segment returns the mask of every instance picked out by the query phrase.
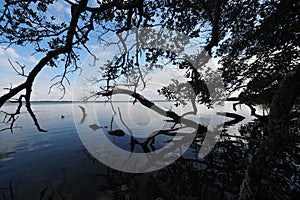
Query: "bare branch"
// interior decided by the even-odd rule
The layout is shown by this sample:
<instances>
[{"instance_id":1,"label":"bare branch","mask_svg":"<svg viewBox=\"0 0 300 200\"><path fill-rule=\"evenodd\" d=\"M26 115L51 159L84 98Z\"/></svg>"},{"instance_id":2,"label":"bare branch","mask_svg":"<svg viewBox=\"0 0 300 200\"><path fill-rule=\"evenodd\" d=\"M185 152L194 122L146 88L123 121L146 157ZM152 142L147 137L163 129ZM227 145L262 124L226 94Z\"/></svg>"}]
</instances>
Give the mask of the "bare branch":
<instances>
[{"instance_id":1,"label":"bare branch","mask_svg":"<svg viewBox=\"0 0 300 200\"><path fill-rule=\"evenodd\" d=\"M247 103L244 104L246 105L250 108L251 112L251 115L257 118L263 122L267 122L268 118L268 116L259 115L256 113L256 109L251 104Z\"/></svg>"},{"instance_id":2,"label":"bare branch","mask_svg":"<svg viewBox=\"0 0 300 200\"><path fill-rule=\"evenodd\" d=\"M100 96L109 97L116 94L125 94L133 97L138 100L141 104L152 110L161 115L172 119L176 123L182 123L188 126L195 128L200 134L203 133L207 132L207 127L206 127L191 120L184 118L183 117L176 114L175 112L171 111L166 111L159 107L157 105L150 101L146 98L138 93L125 89L124 89L117 88L110 91L97 92L96 95Z\"/></svg>"},{"instance_id":3,"label":"bare branch","mask_svg":"<svg viewBox=\"0 0 300 200\"><path fill-rule=\"evenodd\" d=\"M27 77L29 76L25 75L24 69L26 66L25 65L21 65L19 62L15 61L18 66L20 67L21 71L21 72L18 70L16 68L13 63L12 63L10 59L8 59L9 62L11 66L17 74L21 76Z\"/></svg>"},{"instance_id":4,"label":"bare branch","mask_svg":"<svg viewBox=\"0 0 300 200\"><path fill-rule=\"evenodd\" d=\"M13 128L17 128L15 127L14 126L14 125L19 116L22 105L22 99L25 98L25 95L20 95L20 97L18 99L18 105L16 111L13 113L9 113L4 111L0 111L5 114L3 121L5 123L10 123L10 127L9 128L5 128L1 130L3 131L6 130L10 130L12 134L13 132Z\"/></svg>"},{"instance_id":5,"label":"bare branch","mask_svg":"<svg viewBox=\"0 0 300 200\"><path fill-rule=\"evenodd\" d=\"M35 79L42 69L53 59L61 54L65 54L66 53L70 55L72 53L73 41L74 36L76 32L76 28L79 20L80 14L85 10L88 0L81 0L76 8L72 13L72 17L70 23L67 35L65 44L64 46L48 52L45 57L42 58L33 69L29 74L25 82L21 84L16 87L9 90L9 92L0 97L0 108L2 107L4 103L14 96L20 92L25 89L26 91L25 99L26 101L26 108L34 122L35 125L39 131L45 132L45 130L41 128L33 111L31 107L30 101L30 97L33 83Z\"/></svg>"}]
</instances>

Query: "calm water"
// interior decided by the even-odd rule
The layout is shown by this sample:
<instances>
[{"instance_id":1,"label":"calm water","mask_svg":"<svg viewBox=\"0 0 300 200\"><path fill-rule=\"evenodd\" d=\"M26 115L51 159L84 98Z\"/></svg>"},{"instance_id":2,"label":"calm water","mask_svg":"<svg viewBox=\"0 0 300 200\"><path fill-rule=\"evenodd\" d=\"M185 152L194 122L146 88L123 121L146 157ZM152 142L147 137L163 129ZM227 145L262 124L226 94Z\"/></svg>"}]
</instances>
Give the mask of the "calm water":
<instances>
[{"instance_id":1,"label":"calm water","mask_svg":"<svg viewBox=\"0 0 300 200\"><path fill-rule=\"evenodd\" d=\"M45 133L37 132L25 109L17 123L23 129L15 129L13 134L8 131L0 132L0 152L12 152L10 155L0 160L0 199L127 199L141 199L147 197L147 199L181 199L190 195L189 199L221 197L227 199L232 199L237 195L247 161L235 152L247 147L238 142L229 149L218 144L217 154L223 156L236 155L232 160L235 164L222 162L225 158L208 155L205 159L200 160L194 159L198 148L196 139L188 151L186 157L178 160L172 165L162 170L144 174L129 174L110 169L98 161L88 152L80 139L77 129L86 131L86 134L104 134L115 144L121 148L130 151L130 137L128 131L117 114L112 122L112 112L110 104L98 103L95 107L92 103L87 105L81 104L75 105L72 111L72 104L64 103L40 103L32 105L42 127L49 131ZM115 103L114 108L117 113L119 108L124 122L140 141L148 136L153 130L166 129L170 128L173 124L161 121L165 119L146 109L141 106L122 103ZM158 136L155 145L156 149L162 148L173 136ZM113 136L107 133L111 130L122 129L126 134L122 137ZM208 113L197 120L205 124L210 123L211 117ZM83 115L78 105L85 107L87 114L86 119L82 119ZM133 152L144 152L140 145L136 145ZM10 103L5 109L14 111L15 105ZM89 113L96 113L97 119L96 123ZM199 173L195 174L198 169L206 173ZM238 128L231 128L231 134ZM220 163L211 165L217 159ZM168 108L169 104L165 103L163 107Z\"/></svg>"}]
</instances>

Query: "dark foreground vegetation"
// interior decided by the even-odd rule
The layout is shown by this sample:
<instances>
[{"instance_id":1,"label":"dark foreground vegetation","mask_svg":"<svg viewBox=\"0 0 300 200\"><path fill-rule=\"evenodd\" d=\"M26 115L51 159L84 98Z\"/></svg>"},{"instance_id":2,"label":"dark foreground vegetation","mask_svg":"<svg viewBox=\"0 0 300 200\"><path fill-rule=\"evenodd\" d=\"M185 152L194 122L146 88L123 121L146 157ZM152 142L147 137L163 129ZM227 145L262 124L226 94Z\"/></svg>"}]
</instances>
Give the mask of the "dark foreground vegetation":
<instances>
[{"instance_id":1,"label":"dark foreground vegetation","mask_svg":"<svg viewBox=\"0 0 300 200\"><path fill-rule=\"evenodd\" d=\"M176 101L176 105L191 104L195 108L191 114L199 114L194 105L201 103L211 107L214 100L211 93L205 83L215 73L206 67L206 56L218 58L220 66L218 70L221 74L224 86L223 101L234 101L234 106L244 104L250 107L253 115L257 118L256 122L243 127L241 133L248 139L229 141L220 141L211 153L200 161L180 159L174 164L156 173L149 183L144 183L149 192L147 195L150 199L158 193L163 194L163 199L174 198L179 195L194 196L200 199L228 198L247 199L292 199L299 195L299 134L299 94L300 88L299 39L299 1L293 0L240 1L220 0L174 0L166 1L132 0L127 1L109 0L97 1L93 4L87 0L68 1L62 0L70 12L66 14L65 21L57 20L56 12L52 12L49 8L59 1L51 0L6 0L1 2L0 17L0 43L7 48L23 47L27 52L30 46L32 53L39 55L40 59L34 66L25 66L18 62L10 61L11 65L18 75L25 79L21 84L6 88L6 93L0 97L0 105L5 122L8 126L4 130L12 131L24 105L38 131L47 132L40 123L31 106L32 89L36 78L43 73L43 68L54 67L61 69L62 73L54 77L55 82L49 88L58 87L65 93L65 85L68 81L68 74L87 66L80 66L79 62L84 52L96 58L88 45L104 42L108 34L119 34L119 44L127 49L122 42L131 34L140 34L130 29L158 27L178 32L199 41L199 50L204 56L190 55L190 60L179 56L171 50L152 49L146 46L142 49L137 47L145 42L136 37L135 50L125 52L102 66L94 66L99 68L99 76L94 80L103 85L91 96L111 98L115 94L124 93L131 96L145 106L165 116L176 125L185 124L195 128L195 123L174 112L163 110L137 92L138 87L147 87L146 75L155 69L160 69L165 67L161 60L168 60L176 69L184 71L187 82L175 81L161 88L158 92L168 99ZM141 175L118 175L131 177L127 182L127 190L137 189L135 181ZM12 113L5 111L4 103L13 99L17 101L16 111ZM257 114L255 108L259 105L265 105L270 111L265 115ZM173 35L168 35L158 39L166 37L172 41L180 41L177 47L188 42L179 40ZM197 124L198 135L205 134L207 127ZM149 35L157 35L157 33L140 33L154 41ZM195 165L198 161L205 167L200 169ZM122 76L126 78L126 84L120 82ZM115 195L123 195L121 188ZM134 192L145 194L142 189Z\"/></svg>"}]
</instances>

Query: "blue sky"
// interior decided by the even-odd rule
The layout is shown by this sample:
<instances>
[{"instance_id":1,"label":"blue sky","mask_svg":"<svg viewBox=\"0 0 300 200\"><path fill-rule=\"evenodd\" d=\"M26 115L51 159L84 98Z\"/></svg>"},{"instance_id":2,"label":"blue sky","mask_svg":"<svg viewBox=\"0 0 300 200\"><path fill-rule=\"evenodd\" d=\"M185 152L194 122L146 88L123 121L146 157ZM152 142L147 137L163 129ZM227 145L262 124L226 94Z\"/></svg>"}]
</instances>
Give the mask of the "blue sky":
<instances>
[{"instance_id":1,"label":"blue sky","mask_svg":"<svg viewBox=\"0 0 300 200\"><path fill-rule=\"evenodd\" d=\"M10 47L5 50L6 46L0 46L0 72L1 76L0 83L0 95L2 95L7 91L2 88L9 88L11 83L13 87L14 87L21 83L25 81L25 77L18 75L14 70L8 60L12 62L17 69L19 69L16 61L23 65L26 65L25 70L28 73L38 62L39 58L31 55L33 51L28 51L31 49L22 49ZM62 69L56 68L52 68L48 66L45 67L37 78L33 88L32 99L35 100L51 100L58 99L60 91L54 89L51 94L48 94L48 90L51 83L50 81L55 75L60 74ZM69 78L74 79L74 75Z\"/></svg>"},{"instance_id":2,"label":"blue sky","mask_svg":"<svg viewBox=\"0 0 300 200\"><path fill-rule=\"evenodd\" d=\"M0 43L0 95L6 94L7 90L2 89L5 88L10 87L10 83L14 87L25 81L25 77L18 76L7 60L9 59L12 63L18 62L26 65L26 72L29 72L38 62L44 55L43 53L33 55L34 51L33 47L29 46L22 47L12 46L8 48L4 45ZM37 101L48 100L55 101L60 100L62 93L59 89L53 88L50 94L48 93L50 85L54 83L50 80L55 76L61 74L63 71L63 66L56 68L46 66L41 72L36 79L33 86L32 99ZM150 99L164 99L164 97L158 96L157 89L169 83L171 78L184 76L175 68L169 68L165 67L164 71L156 70L152 75L147 77L148 83L151 87L143 90L138 90L141 94ZM84 76L78 76L79 72L67 75L72 85L65 84L67 90L63 100L73 100L73 95L75 96L74 100L81 100L85 92L97 89L98 87L82 85L80 83L84 82ZM49 11L51 14L55 15L58 22L64 21L68 22L69 20L68 14L70 13L70 7L61 0L58 0ZM80 65L86 66L89 59L86 52L81 54L82 59ZM113 97L113 100L132 100L127 96L118 95ZM102 51L98 49L96 49L98 53L103 54L99 57L107 59L107 50ZM216 68L218 60L214 59L211 64ZM88 71L85 74L95 73L95 69ZM95 48L96 44L90 44L91 49ZM226 106L231 111L231 107ZM243 111L249 110L247 109Z\"/></svg>"},{"instance_id":3,"label":"blue sky","mask_svg":"<svg viewBox=\"0 0 300 200\"><path fill-rule=\"evenodd\" d=\"M14 87L21 83L25 81L25 77L19 76L14 70L8 60L12 62L17 69L18 67L17 62L22 64L26 66L25 71L27 74L33 68L44 55L43 53L34 54L34 50L33 46L27 45L23 47L13 45L8 48L4 44L0 44L0 72L1 76L0 83L0 95L4 94L8 91L2 88ZM57 88L52 88L51 93L48 93L50 87L55 81L50 80L57 75L61 74L63 71L63 66L57 68L53 68L47 65L40 73L34 82L32 96L32 100L52 100L54 101L59 100L63 93ZM59 23L64 22L68 23L70 20L70 5L66 3L62 0L58 0L54 2L54 4L49 6L46 16L48 17L52 15L56 18L55 22ZM76 91L80 90L80 94L85 89L77 85L75 81L76 81L79 73L69 74L68 77L71 83L70 87L65 81L65 86L67 90L63 100L72 100L74 86ZM157 81L165 82L164 75L159 72L154 76L157 80L151 80L155 85ZM81 64L85 65L85 59L88 52L82 51L80 54L82 59L81 60ZM89 1L89 6L93 7L97 5L96 0ZM154 92L145 90L143 92L153 97L156 88ZM94 41L87 46L92 49L96 46ZM1 0L0 6L3 6L3 2ZM154 98L158 98L157 94ZM109 37L112 34L108 34ZM79 97L76 99L79 100Z\"/></svg>"},{"instance_id":4,"label":"blue sky","mask_svg":"<svg viewBox=\"0 0 300 200\"><path fill-rule=\"evenodd\" d=\"M9 60L15 65L16 69L18 66L16 62L26 65L25 71L28 73L38 62L46 54L42 53L34 54L35 52L33 46L27 45L22 47L13 45L7 48L6 44L0 44L0 76L1 74L0 83L0 95L4 94L8 91L2 88L14 87L21 83L25 81L25 77L19 76L14 70L8 60ZM32 100L54 100L52 101L60 100L60 97L62 97L62 91L57 88L53 87L50 94L48 93L50 87L55 81L50 80L57 75L62 74L64 68L62 63L58 68L54 68L49 66L44 67L36 79L34 83L32 95ZM47 11L46 16L49 17L53 15L57 19L53 22L59 23L64 22L68 24L70 20L70 5L66 3L62 0L58 0L54 2L54 4L49 6ZM71 83L69 86L67 82L64 84L67 90L63 100L72 100L72 95L74 84L79 72L71 74L67 75ZM87 55L86 51L82 50L80 53L81 61L83 61ZM88 5L92 7L97 6L96 0L90 0ZM87 45L90 49L93 49L95 45L95 39L94 42ZM0 6L3 7L3 1L0 1ZM80 67L80 61L79 64Z\"/></svg>"},{"instance_id":5,"label":"blue sky","mask_svg":"<svg viewBox=\"0 0 300 200\"><path fill-rule=\"evenodd\" d=\"M10 83L14 87L23 82L24 82L25 78L17 75L17 74L11 66L8 60L9 60L17 66L16 61L22 64L26 65L25 71L28 73L38 62L44 55L43 53L35 54L32 46L28 45L24 46L25 47L12 46L8 48L4 45L0 45L0 72L1 76L0 83L0 95L3 95L7 91L2 88L10 87ZM53 77L62 73L63 71L63 66L56 68L46 66L37 77L33 87L32 100L51 100L55 101L60 99L62 92L57 88L52 88L51 93L48 93L50 87L55 81L50 82ZM148 82L154 86L149 89L139 91L147 97L157 99L163 99L163 97L159 97L156 92L158 88L169 83L171 78L182 76L184 75L172 68L167 68L163 71L156 70L152 75L147 77ZM61 0L59 0L49 7L48 16L54 15L56 18L57 23L64 22L68 23L70 19L69 15L70 13L70 6ZM82 76L78 78L79 72L67 75L72 85L68 85L65 81L66 93L63 100L71 100L74 94L73 90L75 87L75 92L82 95L87 89L87 87L78 85L78 82L81 82L84 77ZM85 67L88 58L86 52L82 51L81 56L81 63ZM104 55L108 49L101 51L99 57L106 60L110 56ZM92 49L96 47L95 42L88 45ZM95 1L90 1L90 6L94 6L96 5ZM88 73L93 73L98 72L94 69ZM76 96L75 100L80 100L80 98ZM95 50L99 53L99 49ZM116 50L108 50L112 52ZM100 62L99 65L104 64ZM216 66L216 61L214 63Z\"/></svg>"},{"instance_id":6,"label":"blue sky","mask_svg":"<svg viewBox=\"0 0 300 200\"><path fill-rule=\"evenodd\" d=\"M0 44L0 72L1 76L0 83L0 95L2 95L7 91L2 88L10 87L11 83L13 87L16 86L25 80L25 78L18 75L11 66L8 60L10 60L15 65L16 69L18 66L15 62L26 65L25 70L27 73L38 63L39 59L45 55L41 53L39 54L34 54L34 48L29 45L22 47L13 45L7 48L6 44ZM47 93L51 84L51 79L56 75L62 73L62 68L57 68L45 67L39 75L36 80L33 87L32 100L58 100L62 94L59 90L55 89L54 88L50 94ZM59 23L63 21L68 22L70 19L69 15L70 11L70 7L63 0L57 0L54 4L50 6L47 15L48 16L54 15L56 18L56 22ZM68 92L65 100L71 100L71 95L68 88ZM72 81L76 74L68 76ZM0 5L3 6L3 2L1 1Z\"/></svg>"}]
</instances>

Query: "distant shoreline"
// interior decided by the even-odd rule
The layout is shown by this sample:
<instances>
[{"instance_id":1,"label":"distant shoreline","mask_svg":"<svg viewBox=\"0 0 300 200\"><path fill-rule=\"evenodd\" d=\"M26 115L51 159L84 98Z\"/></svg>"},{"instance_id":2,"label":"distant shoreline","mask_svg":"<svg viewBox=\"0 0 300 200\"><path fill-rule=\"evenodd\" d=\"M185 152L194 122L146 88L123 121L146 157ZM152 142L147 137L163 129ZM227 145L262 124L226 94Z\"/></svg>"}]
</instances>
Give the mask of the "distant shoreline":
<instances>
[{"instance_id":1,"label":"distant shoreline","mask_svg":"<svg viewBox=\"0 0 300 200\"><path fill-rule=\"evenodd\" d=\"M110 101L31 101L31 103L107 103ZM150 100L153 102L174 102L176 101L162 100ZM128 102L133 103L134 101L135 100L131 100L129 101L111 101L113 102L122 103L126 103ZM18 101L8 101L8 103L18 103ZM22 101L23 103L26 101Z\"/></svg>"}]
</instances>

